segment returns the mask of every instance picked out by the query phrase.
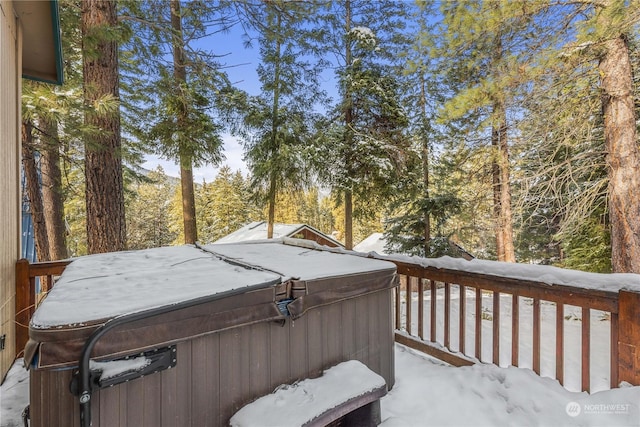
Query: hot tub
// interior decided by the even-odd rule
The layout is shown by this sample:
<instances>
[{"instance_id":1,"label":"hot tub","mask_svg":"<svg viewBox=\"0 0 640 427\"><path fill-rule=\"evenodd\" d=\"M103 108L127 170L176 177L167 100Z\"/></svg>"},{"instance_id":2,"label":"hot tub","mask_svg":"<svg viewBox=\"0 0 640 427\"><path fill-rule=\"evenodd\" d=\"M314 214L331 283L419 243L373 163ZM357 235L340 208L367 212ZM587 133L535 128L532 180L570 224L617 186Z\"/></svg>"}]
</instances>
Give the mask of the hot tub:
<instances>
[{"instance_id":1,"label":"hot tub","mask_svg":"<svg viewBox=\"0 0 640 427\"><path fill-rule=\"evenodd\" d=\"M198 427L228 425L229 418L244 405L272 391L278 385L319 376L323 370L347 360L357 359L384 378L390 390L394 382L392 311L392 289L397 283L394 264L349 254L324 251L297 239L246 243L172 247L86 256L72 262L32 318L25 360L30 364L30 425L43 427L100 426Z\"/></svg>"}]
</instances>

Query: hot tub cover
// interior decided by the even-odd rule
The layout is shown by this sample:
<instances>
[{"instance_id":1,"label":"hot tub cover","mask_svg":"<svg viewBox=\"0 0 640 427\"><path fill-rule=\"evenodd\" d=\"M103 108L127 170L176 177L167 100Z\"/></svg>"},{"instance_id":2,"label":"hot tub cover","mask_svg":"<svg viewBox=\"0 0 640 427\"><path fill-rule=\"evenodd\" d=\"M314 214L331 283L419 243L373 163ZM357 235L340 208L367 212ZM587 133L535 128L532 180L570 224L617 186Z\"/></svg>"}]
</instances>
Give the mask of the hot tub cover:
<instances>
[{"instance_id":1,"label":"hot tub cover","mask_svg":"<svg viewBox=\"0 0 640 427\"><path fill-rule=\"evenodd\" d=\"M134 354L150 349L226 329L259 322L297 318L316 307L396 286L395 264L349 254L324 251L293 239L286 239L230 244L216 244L200 247L190 245L92 255L78 258L70 264L33 316L30 326L30 339L25 350L25 361L39 368L70 367L76 365L84 342L91 333L114 318L144 311L151 312L145 319L114 328L95 345L93 358L105 359ZM175 306L175 310L154 316L153 308ZM277 303L285 300L288 310L279 309Z\"/></svg>"}]
</instances>

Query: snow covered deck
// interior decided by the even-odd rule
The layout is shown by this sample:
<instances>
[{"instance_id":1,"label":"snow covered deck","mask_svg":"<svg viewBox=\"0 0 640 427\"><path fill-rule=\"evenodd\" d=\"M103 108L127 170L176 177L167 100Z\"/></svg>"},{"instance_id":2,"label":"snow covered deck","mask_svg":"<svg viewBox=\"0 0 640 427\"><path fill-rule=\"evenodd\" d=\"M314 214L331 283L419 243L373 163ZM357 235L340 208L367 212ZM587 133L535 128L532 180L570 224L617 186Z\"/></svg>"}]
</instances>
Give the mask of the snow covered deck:
<instances>
[{"instance_id":1,"label":"snow covered deck","mask_svg":"<svg viewBox=\"0 0 640 427\"><path fill-rule=\"evenodd\" d=\"M395 351L396 369L396 384L392 391L381 400L383 426L392 427L425 426L505 426L509 425L526 426L624 426L637 427L640 423L640 387L628 387L591 394L566 391L556 380L539 377L530 370L514 368L502 368L485 364L461 368L456 368L400 345L396 345ZM19 360L14 366L0 389L0 427L22 427L21 413L28 402L28 374Z\"/></svg>"},{"instance_id":2,"label":"snow covered deck","mask_svg":"<svg viewBox=\"0 0 640 427\"><path fill-rule=\"evenodd\" d=\"M401 276L401 288L396 288L395 303L396 340L455 362L486 362L457 370L397 344L396 349L396 386L383 402L383 419L386 425L423 425L427 423L439 425L640 425L638 387L628 387L626 381L640 385L640 275L604 275L578 272L551 267L510 264L488 261L466 261L444 258L429 260L404 257L386 257L371 253L369 257L394 262ZM226 249L225 257L240 263L256 263L248 248L235 245ZM290 276L306 271L304 266L285 262L272 269L288 269ZM208 250L215 252L225 245L211 245ZM320 248L307 242L307 250ZM472 409L460 412L458 404ZM330 250L337 255L345 250ZM590 395L579 390L597 392ZM412 367L404 369L405 361ZM611 391L599 391L620 386ZM359 254L364 262L367 255Z\"/></svg>"}]
</instances>

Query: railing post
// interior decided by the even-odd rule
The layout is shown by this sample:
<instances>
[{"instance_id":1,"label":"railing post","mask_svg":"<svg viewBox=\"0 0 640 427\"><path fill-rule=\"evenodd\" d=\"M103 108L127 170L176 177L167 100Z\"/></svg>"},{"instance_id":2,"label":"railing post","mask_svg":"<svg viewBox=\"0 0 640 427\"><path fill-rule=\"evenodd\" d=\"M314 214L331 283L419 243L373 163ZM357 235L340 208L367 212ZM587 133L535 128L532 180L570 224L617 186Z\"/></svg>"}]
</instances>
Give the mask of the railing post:
<instances>
[{"instance_id":1,"label":"railing post","mask_svg":"<svg viewBox=\"0 0 640 427\"><path fill-rule=\"evenodd\" d=\"M625 381L633 385L640 385L640 293L622 290L619 293L618 339L618 382Z\"/></svg>"},{"instance_id":2,"label":"railing post","mask_svg":"<svg viewBox=\"0 0 640 427\"><path fill-rule=\"evenodd\" d=\"M16 287L15 310L15 344L16 357L23 351L28 340L28 325L31 315L32 298L35 300L34 289L31 289L29 274L29 261L25 259L21 259L16 262Z\"/></svg>"}]
</instances>

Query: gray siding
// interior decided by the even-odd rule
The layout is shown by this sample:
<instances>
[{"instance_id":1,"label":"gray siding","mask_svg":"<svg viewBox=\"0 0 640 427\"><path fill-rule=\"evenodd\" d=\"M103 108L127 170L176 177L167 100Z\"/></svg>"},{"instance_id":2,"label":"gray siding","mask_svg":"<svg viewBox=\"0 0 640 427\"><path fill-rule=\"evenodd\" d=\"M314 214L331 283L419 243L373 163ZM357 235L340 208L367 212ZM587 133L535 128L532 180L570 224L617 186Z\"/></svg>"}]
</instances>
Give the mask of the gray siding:
<instances>
[{"instance_id":1,"label":"gray siding","mask_svg":"<svg viewBox=\"0 0 640 427\"><path fill-rule=\"evenodd\" d=\"M19 253L19 158L19 148L20 92L21 59L20 31L13 10L12 2L1 0L0 5L0 323L0 335L6 335L6 347L0 354L0 379L4 377L15 357L15 266Z\"/></svg>"}]
</instances>

